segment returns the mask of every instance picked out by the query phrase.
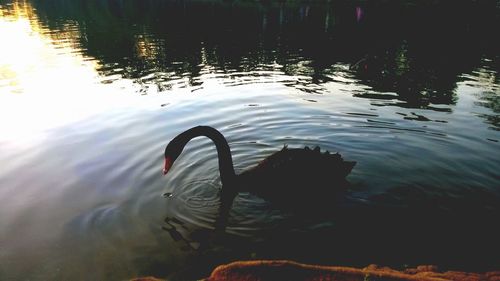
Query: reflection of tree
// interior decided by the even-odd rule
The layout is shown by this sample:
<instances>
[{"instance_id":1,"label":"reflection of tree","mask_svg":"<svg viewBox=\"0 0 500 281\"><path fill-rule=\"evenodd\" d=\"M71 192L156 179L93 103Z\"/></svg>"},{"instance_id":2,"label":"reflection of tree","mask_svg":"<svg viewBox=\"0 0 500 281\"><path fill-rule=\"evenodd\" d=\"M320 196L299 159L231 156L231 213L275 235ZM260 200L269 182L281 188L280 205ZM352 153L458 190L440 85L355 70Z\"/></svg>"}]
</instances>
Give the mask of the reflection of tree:
<instances>
[{"instance_id":1,"label":"reflection of tree","mask_svg":"<svg viewBox=\"0 0 500 281\"><path fill-rule=\"evenodd\" d=\"M378 91L397 93L397 99L404 102L401 106L432 108L432 104L452 104L456 102L454 92L460 74L469 72L479 64L482 56L495 56L495 48L489 48L492 44L487 29L499 23L495 12L495 1L483 1L479 3L455 3L449 6L446 1L427 3L408 1L397 4L387 0L383 3L365 3L360 6L339 1L322 4L292 2L280 3L231 2L165 1L154 0L144 1L110 0L105 1L63 0L47 1L33 0L39 16L50 29L64 30L64 24L70 21L78 22L81 46L87 54L100 60L103 66L101 70L105 75L119 68L125 78L139 79L157 72L151 82L167 89L170 77L184 77L191 86L200 84L199 77L207 66L214 70L226 74L259 70L264 66L273 71L281 71L288 75L306 77L305 83L317 85L331 81L330 67L339 62L355 65L354 72L363 82Z\"/></svg>"},{"instance_id":2,"label":"reflection of tree","mask_svg":"<svg viewBox=\"0 0 500 281\"><path fill-rule=\"evenodd\" d=\"M481 68L474 71L474 79L469 82L477 86L481 89L485 89L478 95L478 101L474 104L482 106L491 110L486 113L477 114L484 118L486 122L492 125L492 129L500 131L500 77L498 76L498 72L488 69Z\"/></svg>"},{"instance_id":3,"label":"reflection of tree","mask_svg":"<svg viewBox=\"0 0 500 281\"><path fill-rule=\"evenodd\" d=\"M482 96L480 98L480 102L478 102L478 104L491 109L492 111L496 113L500 113L500 96L498 93L490 92L483 92Z\"/></svg>"},{"instance_id":4,"label":"reflection of tree","mask_svg":"<svg viewBox=\"0 0 500 281\"><path fill-rule=\"evenodd\" d=\"M481 61L481 56L495 57L495 51L491 47L496 45L493 41L485 38L492 38L488 32L489 26L495 26L498 21L493 2L485 2L475 5L463 3L454 3L450 5L446 1L442 1L429 7L424 3L418 5L409 13L402 15L398 22L392 22L393 26L389 26L390 20L383 22L379 19L375 19L378 33L384 39L373 42L372 47L366 54L364 59L356 66L356 71L363 81L373 87L376 91L387 92L397 92L399 100L405 101L404 106L429 108L433 104L453 104L457 101L454 93L456 86L456 82L461 80L461 74L471 72ZM386 37L387 29L392 32L394 36Z\"/></svg>"},{"instance_id":5,"label":"reflection of tree","mask_svg":"<svg viewBox=\"0 0 500 281\"><path fill-rule=\"evenodd\" d=\"M455 61L460 61L460 58L449 58L446 62L429 60L429 57L441 57L442 53L424 52L420 50L408 50L407 42L402 42L397 49L387 48L378 53L372 54L368 54L366 59L359 64L356 70L361 79L373 87L376 91L383 92L394 92L398 94L398 98L406 103L407 106L412 107L428 108L429 104L454 104L456 101L454 94L457 79L461 73L459 68L450 68L450 62Z\"/></svg>"}]
</instances>

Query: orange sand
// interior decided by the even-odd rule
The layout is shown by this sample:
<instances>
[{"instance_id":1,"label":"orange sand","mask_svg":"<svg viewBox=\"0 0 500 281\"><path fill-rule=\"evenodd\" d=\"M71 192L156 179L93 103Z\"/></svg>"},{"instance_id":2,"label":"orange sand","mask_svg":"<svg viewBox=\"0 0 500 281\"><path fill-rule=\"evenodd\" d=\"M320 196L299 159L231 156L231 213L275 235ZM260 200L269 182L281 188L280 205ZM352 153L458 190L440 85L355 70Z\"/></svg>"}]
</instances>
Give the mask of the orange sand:
<instances>
[{"instance_id":1,"label":"orange sand","mask_svg":"<svg viewBox=\"0 0 500 281\"><path fill-rule=\"evenodd\" d=\"M218 266L206 280L207 281L291 281L295 280L300 281L408 281L443 281L447 280L468 281L500 281L500 271L496 271L484 273L472 273L453 271L439 272L435 266L424 265L402 271L398 271L387 267L379 267L375 265L371 265L362 269L349 267L307 265L291 261L281 260L261 260L257 261L240 261ZM146 277L133 280L137 281L158 281L163 280L152 277Z\"/></svg>"}]
</instances>

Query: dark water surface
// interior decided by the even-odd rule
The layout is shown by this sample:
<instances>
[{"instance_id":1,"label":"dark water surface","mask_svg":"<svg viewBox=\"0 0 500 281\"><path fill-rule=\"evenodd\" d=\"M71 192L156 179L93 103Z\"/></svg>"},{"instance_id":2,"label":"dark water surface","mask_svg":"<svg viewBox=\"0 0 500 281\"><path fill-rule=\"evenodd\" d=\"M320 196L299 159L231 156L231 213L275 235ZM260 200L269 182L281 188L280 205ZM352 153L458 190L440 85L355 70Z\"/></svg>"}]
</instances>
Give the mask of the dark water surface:
<instances>
[{"instance_id":1,"label":"dark water surface","mask_svg":"<svg viewBox=\"0 0 500 281\"><path fill-rule=\"evenodd\" d=\"M0 1L0 280L120 280L146 274L178 280L199 278L208 274L214 265L239 259L283 258L312 263L361 266L374 263L402 268L419 264L436 264L445 269L478 271L500 269L500 100L498 27L500 23L500 7L496 1L363 1L298 2L117 0L99 1L67 0ZM358 162L348 179L353 185L346 198L323 206L324 212L292 211L283 211L247 192L236 197L224 234L212 231L218 214L220 182L215 149L206 138L191 141L166 178L161 176L163 149L170 139L185 129L201 124L217 127L229 140L237 172L252 166L280 147L320 146L324 150L339 151L345 159Z\"/></svg>"}]
</instances>

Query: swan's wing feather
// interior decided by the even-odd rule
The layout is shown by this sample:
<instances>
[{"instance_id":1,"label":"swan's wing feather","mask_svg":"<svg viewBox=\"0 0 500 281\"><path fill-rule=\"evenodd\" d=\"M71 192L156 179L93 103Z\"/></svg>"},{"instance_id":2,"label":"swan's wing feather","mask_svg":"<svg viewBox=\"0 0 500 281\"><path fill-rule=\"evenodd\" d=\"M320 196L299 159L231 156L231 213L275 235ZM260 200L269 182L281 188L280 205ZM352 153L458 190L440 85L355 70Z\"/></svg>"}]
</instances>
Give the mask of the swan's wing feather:
<instances>
[{"instance_id":1,"label":"swan's wing feather","mask_svg":"<svg viewBox=\"0 0 500 281\"><path fill-rule=\"evenodd\" d=\"M339 177L345 177L350 173L356 162L344 161L339 153L332 154L328 152L321 153L319 146L312 150L307 148L303 149L289 149L285 147L281 150L276 152L265 159L252 169L255 170L268 170L274 172L280 171L293 172L293 171L305 173L326 173L339 175Z\"/></svg>"},{"instance_id":2,"label":"swan's wing feather","mask_svg":"<svg viewBox=\"0 0 500 281\"><path fill-rule=\"evenodd\" d=\"M340 154L322 153L318 146L312 150L308 148L300 149L291 149L284 147L283 149L269 156L256 166L240 175L241 185L245 189L270 200L278 199L289 200L292 198L301 198L310 196L310 193L325 194L331 194L346 190L348 184L345 178L351 171L355 164L355 162L344 161Z\"/></svg>"}]
</instances>

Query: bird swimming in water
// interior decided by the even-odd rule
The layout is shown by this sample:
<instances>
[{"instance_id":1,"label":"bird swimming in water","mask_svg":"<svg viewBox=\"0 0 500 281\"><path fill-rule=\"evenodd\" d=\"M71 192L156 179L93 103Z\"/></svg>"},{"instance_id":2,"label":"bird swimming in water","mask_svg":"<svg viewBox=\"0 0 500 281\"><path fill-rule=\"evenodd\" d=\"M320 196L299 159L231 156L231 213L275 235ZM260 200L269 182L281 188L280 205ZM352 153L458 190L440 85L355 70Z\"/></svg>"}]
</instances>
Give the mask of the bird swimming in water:
<instances>
[{"instance_id":1,"label":"bird swimming in water","mask_svg":"<svg viewBox=\"0 0 500 281\"><path fill-rule=\"evenodd\" d=\"M310 206L317 204L330 202L347 190L349 184L346 178L357 162L344 161L339 153L332 154L327 151L322 153L319 147L312 149L306 147L302 149L291 149L286 146L266 158L257 165L239 174L235 173L230 147L224 136L217 130L208 126L197 126L183 132L170 141L165 149L163 175L167 174L187 143L192 139L201 136L207 137L213 141L217 150L220 175L222 186L221 195L224 202L228 197L232 201L238 192L250 192L277 206L288 207Z\"/></svg>"}]
</instances>

